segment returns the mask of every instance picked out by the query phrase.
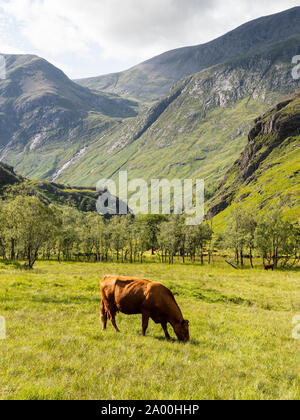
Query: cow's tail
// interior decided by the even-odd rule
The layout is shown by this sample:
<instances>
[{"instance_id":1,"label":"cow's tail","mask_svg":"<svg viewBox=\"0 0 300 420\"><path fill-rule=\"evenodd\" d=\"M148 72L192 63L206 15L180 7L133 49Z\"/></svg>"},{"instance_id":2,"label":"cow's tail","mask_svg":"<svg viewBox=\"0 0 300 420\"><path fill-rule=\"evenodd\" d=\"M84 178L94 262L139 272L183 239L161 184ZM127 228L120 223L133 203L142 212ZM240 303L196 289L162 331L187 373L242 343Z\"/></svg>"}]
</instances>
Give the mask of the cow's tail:
<instances>
[{"instance_id":1,"label":"cow's tail","mask_svg":"<svg viewBox=\"0 0 300 420\"><path fill-rule=\"evenodd\" d=\"M100 280L100 291L101 295L100 312L100 316L101 320L105 318L103 317L109 317L109 313L106 300L105 293L102 286L102 281L109 277L110 276L104 276L104 278Z\"/></svg>"},{"instance_id":2,"label":"cow's tail","mask_svg":"<svg viewBox=\"0 0 300 420\"><path fill-rule=\"evenodd\" d=\"M106 312L108 316L110 312L109 310L109 306L106 298L104 289L102 283L106 279L111 277L111 275L105 275L100 281L100 287L101 297L101 301L103 305L103 308Z\"/></svg>"}]
</instances>

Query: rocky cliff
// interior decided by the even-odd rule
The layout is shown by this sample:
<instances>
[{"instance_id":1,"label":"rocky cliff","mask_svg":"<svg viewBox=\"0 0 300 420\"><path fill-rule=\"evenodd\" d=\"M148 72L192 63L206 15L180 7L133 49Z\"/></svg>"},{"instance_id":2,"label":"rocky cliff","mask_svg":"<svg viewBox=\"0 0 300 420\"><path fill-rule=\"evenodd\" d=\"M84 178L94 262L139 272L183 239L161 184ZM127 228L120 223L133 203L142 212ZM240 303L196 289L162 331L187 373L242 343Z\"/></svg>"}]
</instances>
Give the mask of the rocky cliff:
<instances>
[{"instance_id":1,"label":"rocky cliff","mask_svg":"<svg viewBox=\"0 0 300 420\"><path fill-rule=\"evenodd\" d=\"M215 216L237 203L253 204L262 209L276 199L295 220L299 217L300 195L300 91L297 91L255 120L255 125L249 133L248 142L244 151L226 175L210 205L209 216Z\"/></svg>"}]
</instances>

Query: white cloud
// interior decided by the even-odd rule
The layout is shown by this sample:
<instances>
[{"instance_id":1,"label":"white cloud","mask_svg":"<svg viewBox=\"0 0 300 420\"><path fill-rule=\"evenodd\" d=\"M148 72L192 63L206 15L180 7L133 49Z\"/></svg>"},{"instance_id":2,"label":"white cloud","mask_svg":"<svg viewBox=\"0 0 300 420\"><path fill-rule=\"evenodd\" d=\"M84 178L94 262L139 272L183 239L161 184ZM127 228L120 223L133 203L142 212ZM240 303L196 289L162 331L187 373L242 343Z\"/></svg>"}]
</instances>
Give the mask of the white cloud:
<instances>
[{"instance_id":1,"label":"white cloud","mask_svg":"<svg viewBox=\"0 0 300 420\"><path fill-rule=\"evenodd\" d=\"M11 0L8 3L0 0L0 4L7 15L13 16L16 21L20 23L21 34L30 41L33 47L48 54L80 53L85 53L92 50L93 44L98 46L102 49L104 58L111 59L125 60L129 58L144 59L179 45L187 38L190 42L196 38L191 34L190 22L195 19L195 10L199 9L199 0L162 0L150 0L86 0L83 5L82 0ZM206 5L212 2L201 2L201 13L205 13Z\"/></svg>"},{"instance_id":2,"label":"white cloud","mask_svg":"<svg viewBox=\"0 0 300 420\"><path fill-rule=\"evenodd\" d=\"M95 54L101 62L114 61L114 66L122 67L122 63L138 62L173 48L202 43L217 37L247 21L260 16L278 12L297 5L298 1L266 0L224 0L84 0L0 0L0 13L2 8L6 19L12 19L19 33L19 40L14 38L14 44L6 43L11 49L22 50L23 43L34 52L54 61L64 63L64 55L77 57L76 66L80 66L79 61L95 63ZM0 22L0 36L4 35ZM1 52L5 42L0 43ZM87 67L82 63L82 68Z\"/></svg>"},{"instance_id":3,"label":"white cloud","mask_svg":"<svg viewBox=\"0 0 300 420\"><path fill-rule=\"evenodd\" d=\"M25 54L26 52L27 51L18 48L12 45L4 43L5 42L0 42L0 48L1 54L16 55L21 54Z\"/></svg>"}]
</instances>

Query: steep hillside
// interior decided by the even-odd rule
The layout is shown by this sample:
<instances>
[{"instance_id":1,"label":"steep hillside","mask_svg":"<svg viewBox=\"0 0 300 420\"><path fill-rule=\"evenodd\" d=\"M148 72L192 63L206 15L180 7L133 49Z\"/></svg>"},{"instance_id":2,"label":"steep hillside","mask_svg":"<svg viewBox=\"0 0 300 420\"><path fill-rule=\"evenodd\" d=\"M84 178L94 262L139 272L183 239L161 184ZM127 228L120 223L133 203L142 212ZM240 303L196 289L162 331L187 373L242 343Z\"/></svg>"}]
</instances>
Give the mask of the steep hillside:
<instances>
[{"instance_id":1,"label":"steep hillside","mask_svg":"<svg viewBox=\"0 0 300 420\"><path fill-rule=\"evenodd\" d=\"M216 220L219 225L226 218L232 206L241 203L245 206L257 206L259 210L264 210L273 203L279 204L283 209L287 217L294 221L299 220L300 208L300 90L255 120L255 125L248 137L248 143L243 153L226 175L210 205L209 216L219 215Z\"/></svg>"},{"instance_id":2,"label":"steep hillside","mask_svg":"<svg viewBox=\"0 0 300 420\"><path fill-rule=\"evenodd\" d=\"M299 86L299 81L293 80L291 58L300 53L300 36L293 39L279 43L265 50L233 60L223 65L216 66L189 77L175 87L171 93L135 119L127 121L121 126L89 146L82 157L61 172L59 178L60 182L71 182L77 185L95 185L99 178L117 176L118 169L129 170L129 178L142 177L147 180L158 177L175 178L205 178L207 197L212 195L227 171L232 165L244 148L253 119Z\"/></svg>"},{"instance_id":3,"label":"steep hillside","mask_svg":"<svg viewBox=\"0 0 300 420\"><path fill-rule=\"evenodd\" d=\"M71 206L83 211L96 211L96 203L99 193L94 189L89 189L73 188L45 181L30 181L16 174L13 168L0 162L0 197L8 187L14 187L15 194L24 193L24 189L28 191L28 194L32 194L37 196L46 204L52 203Z\"/></svg>"},{"instance_id":4,"label":"steep hillside","mask_svg":"<svg viewBox=\"0 0 300 420\"><path fill-rule=\"evenodd\" d=\"M64 73L46 61L36 56L20 56L5 56L7 73L5 80L0 80L0 160L4 160L13 164L26 175L36 174L46 176L55 172L56 166L62 157L74 151L82 150L86 142L90 141L95 134L100 135L102 131L119 124L125 119L136 115L136 103L122 99L118 96L102 93L93 93L69 80ZM31 159L30 154L41 147L49 151L48 160L40 171L35 171L35 161ZM18 165L22 161L22 168Z\"/></svg>"},{"instance_id":5,"label":"steep hillside","mask_svg":"<svg viewBox=\"0 0 300 420\"><path fill-rule=\"evenodd\" d=\"M206 44L173 50L151 59L124 72L86 79L76 80L82 85L92 89L116 93L120 95L148 102L154 101L166 94L175 83L189 75L200 72L202 70L243 55L247 52L253 52L258 49L264 48L272 44L300 34L300 6L284 12L265 17L249 22L219 38Z\"/></svg>"},{"instance_id":6,"label":"steep hillside","mask_svg":"<svg viewBox=\"0 0 300 420\"><path fill-rule=\"evenodd\" d=\"M4 188L8 186L18 184L22 182L23 182L23 178L19 176L14 172L13 168L9 166L2 163L0 163L0 194L3 189Z\"/></svg>"}]
</instances>

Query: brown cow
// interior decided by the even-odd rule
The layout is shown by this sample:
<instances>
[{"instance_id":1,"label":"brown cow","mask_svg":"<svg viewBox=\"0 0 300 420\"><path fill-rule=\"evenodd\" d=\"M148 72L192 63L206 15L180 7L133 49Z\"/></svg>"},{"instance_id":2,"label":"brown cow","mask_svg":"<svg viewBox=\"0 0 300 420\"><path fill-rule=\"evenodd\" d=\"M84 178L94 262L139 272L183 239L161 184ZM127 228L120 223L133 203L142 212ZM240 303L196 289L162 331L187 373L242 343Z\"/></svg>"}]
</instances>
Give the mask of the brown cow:
<instances>
[{"instance_id":1,"label":"brown cow","mask_svg":"<svg viewBox=\"0 0 300 420\"><path fill-rule=\"evenodd\" d=\"M265 263L264 267L266 271L270 270L274 271L274 266L275 268L274 264L270 264L266 265Z\"/></svg>"},{"instance_id":2,"label":"brown cow","mask_svg":"<svg viewBox=\"0 0 300 420\"><path fill-rule=\"evenodd\" d=\"M171 324L179 341L185 342L189 341L189 321L183 319L182 313L171 291L161 284L142 279L114 276L106 276L100 283L100 287L102 299L101 302L100 313L103 330L105 330L107 325L107 319L109 318L116 332L119 332L115 319L116 314L119 312L129 315L142 314L142 324L143 334L145 337L148 326L150 317L156 324L161 324L167 339L171 339L167 327L167 323Z\"/></svg>"}]
</instances>

